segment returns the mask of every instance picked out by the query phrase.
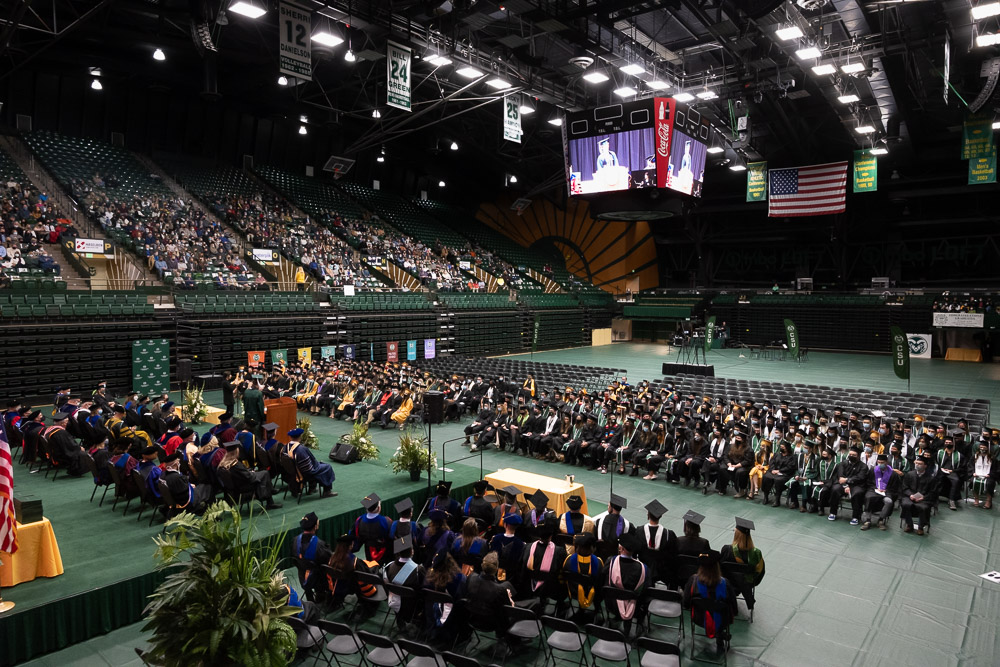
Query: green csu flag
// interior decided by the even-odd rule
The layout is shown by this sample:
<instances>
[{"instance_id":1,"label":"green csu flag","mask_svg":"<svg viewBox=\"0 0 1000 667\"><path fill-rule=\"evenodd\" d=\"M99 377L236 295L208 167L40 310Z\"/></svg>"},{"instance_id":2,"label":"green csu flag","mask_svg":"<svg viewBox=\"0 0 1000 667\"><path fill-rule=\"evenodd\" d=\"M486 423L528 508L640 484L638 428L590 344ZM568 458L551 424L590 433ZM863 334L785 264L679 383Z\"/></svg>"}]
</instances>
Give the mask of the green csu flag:
<instances>
[{"instance_id":1,"label":"green csu flag","mask_svg":"<svg viewBox=\"0 0 1000 667\"><path fill-rule=\"evenodd\" d=\"M854 178L853 193L866 192L872 192L877 190L877 158L868 150L858 150L854 152Z\"/></svg>"},{"instance_id":2,"label":"green csu flag","mask_svg":"<svg viewBox=\"0 0 1000 667\"><path fill-rule=\"evenodd\" d=\"M788 349L793 359L798 359L799 355L799 338L796 326L792 320L788 319L784 319L784 324L786 335Z\"/></svg>"},{"instance_id":3,"label":"green csu flag","mask_svg":"<svg viewBox=\"0 0 1000 667\"><path fill-rule=\"evenodd\" d=\"M534 319L533 327L532 346L532 352L537 351L537 347L538 343L540 326L540 318L538 313L536 312Z\"/></svg>"},{"instance_id":4,"label":"green csu flag","mask_svg":"<svg viewBox=\"0 0 1000 667\"><path fill-rule=\"evenodd\" d=\"M767 161L762 162L747 163L747 202L762 202L767 200Z\"/></svg>"},{"instance_id":5,"label":"green csu flag","mask_svg":"<svg viewBox=\"0 0 1000 667\"><path fill-rule=\"evenodd\" d=\"M910 358L909 347L907 337L903 331L898 326L892 326L891 329L893 366L896 376L901 379L910 380Z\"/></svg>"},{"instance_id":6,"label":"green csu flag","mask_svg":"<svg viewBox=\"0 0 1000 667\"><path fill-rule=\"evenodd\" d=\"M387 45L387 73L388 77L387 90L387 105L407 111L411 111L411 81L410 77L411 61L411 49L390 41Z\"/></svg>"},{"instance_id":7,"label":"green csu flag","mask_svg":"<svg viewBox=\"0 0 1000 667\"><path fill-rule=\"evenodd\" d=\"M968 177L968 182L970 185L979 184L987 184L996 183L996 148L994 147L989 155L985 157L979 157L973 158L968 161L969 168Z\"/></svg>"},{"instance_id":8,"label":"green csu flag","mask_svg":"<svg viewBox=\"0 0 1000 667\"><path fill-rule=\"evenodd\" d=\"M711 350L715 334L715 328L716 316L712 315L706 322L705 333L705 349L706 355Z\"/></svg>"},{"instance_id":9,"label":"green csu flag","mask_svg":"<svg viewBox=\"0 0 1000 667\"><path fill-rule=\"evenodd\" d=\"M971 159L979 157L988 157L993 153L994 145L991 115L971 115L965 121L963 126L962 159Z\"/></svg>"},{"instance_id":10,"label":"green csu flag","mask_svg":"<svg viewBox=\"0 0 1000 667\"><path fill-rule=\"evenodd\" d=\"M271 350L271 361L272 365L287 364L287 349L277 349L275 350Z\"/></svg>"}]
</instances>

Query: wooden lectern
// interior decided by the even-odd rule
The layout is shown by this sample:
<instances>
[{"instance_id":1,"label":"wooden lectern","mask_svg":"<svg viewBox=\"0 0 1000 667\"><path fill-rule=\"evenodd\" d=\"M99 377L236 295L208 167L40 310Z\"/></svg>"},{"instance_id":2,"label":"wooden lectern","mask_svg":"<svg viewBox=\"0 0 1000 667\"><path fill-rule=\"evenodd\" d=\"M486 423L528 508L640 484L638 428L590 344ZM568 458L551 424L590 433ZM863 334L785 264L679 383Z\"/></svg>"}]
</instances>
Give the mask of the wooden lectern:
<instances>
[{"instance_id":1,"label":"wooden lectern","mask_svg":"<svg viewBox=\"0 0 1000 667\"><path fill-rule=\"evenodd\" d=\"M295 428L297 423L297 406L296 402L293 398L285 397L274 399L268 399L263 402L266 409L265 422L272 422L278 425L275 437L281 444L287 444L289 440L287 433L290 430Z\"/></svg>"}]
</instances>

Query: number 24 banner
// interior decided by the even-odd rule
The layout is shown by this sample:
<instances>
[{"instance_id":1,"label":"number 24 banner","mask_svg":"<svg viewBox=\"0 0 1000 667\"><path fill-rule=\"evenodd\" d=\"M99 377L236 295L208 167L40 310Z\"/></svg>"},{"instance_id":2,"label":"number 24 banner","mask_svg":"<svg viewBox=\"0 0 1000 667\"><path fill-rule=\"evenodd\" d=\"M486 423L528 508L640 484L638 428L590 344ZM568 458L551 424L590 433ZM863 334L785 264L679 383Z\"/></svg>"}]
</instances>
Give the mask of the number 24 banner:
<instances>
[{"instance_id":1,"label":"number 24 banner","mask_svg":"<svg viewBox=\"0 0 1000 667\"><path fill-rule=\"evenodd\" d=\"M388 79L387 92L387 105L407 111L411 111L411 81L410 77L411 61L411 50L407 47L399 45L390 41L387 45L387 75Z\"/></svg>"}]
</instances>

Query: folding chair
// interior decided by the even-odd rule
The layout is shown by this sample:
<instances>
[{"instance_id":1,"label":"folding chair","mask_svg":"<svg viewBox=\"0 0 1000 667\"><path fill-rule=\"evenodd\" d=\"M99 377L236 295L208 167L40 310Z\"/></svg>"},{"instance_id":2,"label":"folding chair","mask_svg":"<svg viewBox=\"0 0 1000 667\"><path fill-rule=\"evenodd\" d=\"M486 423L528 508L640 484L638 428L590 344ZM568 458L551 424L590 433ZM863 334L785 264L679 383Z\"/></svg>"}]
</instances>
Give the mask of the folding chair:
<instances>
[{"instance_id":1,"label":"folding chair","mask_svg":"<svg viewBox=\"0 0 1000 667\"><path fill-rule=\"evenodd\" d=\"M692 605L692 611L690 617L690 621L692 636L690 657L694 660L698 637L709 638L705 630L700 635L696 629L700 627L695 622L696 618L704 619L706 614L719 614L720 618L725 619L729 611L725 601L694 598ZM730 643L730 633L728 623L716 628L717 637L712 639L722 638L725 649L722 654L722 664L727 665L727 654Z\"/></svg>"},{"instance_id":2,"label":"folding chair","mask_svg":"<svg viewBox=\"0 0 1000 667\"><path fill-rule=\"evenodd\" d=\"M537 640L538 648L544 652L543 640L544 634L542 626L538 616L535 612L529 609L515 606L506 606L502 609L505 620L508 624L507 634L511 636L526 640Z\"/></svg>"},{"instance_id":3,"label":"folding chair","mask_svg":"<svg viewBox=\"0 0 1000 667\"><path fill-rule=\"evenodd\" d=\"M347 624L329 621L321 619L317 621L317 625L325 634L334 637L326 644L325 649L331 654L338 667L341 667L340 656L346 656L359 655L359 660L363 650L363 643L354 631Z\"/></svg>"},{"instance_id":4,"label":"folding chair","mask_svg":"<svg viewBox=\"0 0 1000 667\"><path fill-rule=\"evenodd\" d=\"M680 667L680 648L677 644L654 639L647 637L639 637L637 643L638 648L645 651L640 658L640 667Z\"/></svg>"},{"instance_id":5,"label":"folding chair","mask_svg":"<svg viewBox=\"0 0 1000 667\"><path fill-rule=\"evenodd\" d=\"M744 601L747 605L749 616L749 621L753 624L753 619L754 611L746 597L744 589L747 575L751 573L749 565L745 563L725 562L720 563L722 574L731 584L735 581L741 582L740 586L733 585L733 590L743 597ZM755 600L755 586L750 586L750 595L751 599Z\"/></svg>"},{"instance_id":6,"label":"folding chair","mask_svg":"<svg viewBox=\"0 0 1000 667\"><path fill-rule=\"evenodd\" d=\"M94 488L89 502L92 502L96 494L97 489L102 486L105 488L101 499L99 503L99 507L103 505L103 501L112 483L111 481L101 483L98 469L93 457L87 454L85 458L85 461L89 471L94 479Z\"/></svg>"},{"instance_id":7,"label":"folding chair","mask_svg":"<svg viewBox=\"0 0 1000 667\"><path fill-rule=\"evenodd\" d=\"M627 637L630 633L632 622L636 621L637 635L641 632L643 621L644 611L640 595L634 591L625 590L612 586L604 586L602 592L605 608L608 613L608 618L615 618L619 615L615 613L617 609L616 605L618 601L631 602L635 603L635 610L632 618L627 620L622 619L624 632Z\"/></svg>"},{"instance_id":8,"label":"folding chair","mask_svg":"<svg viewBox=\"0 0 1000 667\"><path fill-rule=\"evenodd\" d=\"M293 459L283 453L279 457L279 463L286 486L283 498L287 497L289 490L297 500L297 504L301 503L307 481L305 479L300 483L296 481L297 471ZM297 487L297 494L295 490Z\"/></svg>"},{"instance_id":9,"label":"folding chair","mask_svg":"<svg viewBox=\"0 0 1000 667\"><path fill-rule=\"evenodd\" d=\"M400 598L400 604L399 608L402 609L402 603L406 600L416 600L418 596L418 592L413 588L406 586L394 584L390 582L386 582L382 584L388 596L389 595L394 595ZM397 620L396 627L398 628L399 610L393 610L387 605L389 610Z\"/></svg>"},{"instance_id":10,"label":"folding chair","mask_svg":"<svg viewBox=\"0 0 1000 667\"><path fill-rule=\"evenodd\" d=\"M314 649L318 649L313 661L313 665L317 664L320 657L322 656L329 667L330 661L323 653L325 634L323 630L316 626L307 624L300 619L294 616L290 616L285 619L296 634L297 642L296 641L297 651L308 653Z\"/></svg>"},{"instance_id":11,"label":"folding chair","mask_svg":"<svg viewBox=\"0 0 1000 667\"><path fill-rule=\"evenodd\" d=\"M631 647L628 643L626 635L622 631L595 624L589 624L584 627L591 640L590 649L593 667L597 667L597 658L610 662L626 662L626 667L630 667L630 657Z\"/></svg>"},{"instance_id":12,"label":"folding chair","mask_svg":"<svg viewBox=\"0 0 1000 667\"><path fill-rule=\"evenodd\" d=\"M655 587L646 588L644 596L648 601L647 608L647 623L650 628L654 625L661 627L671 627L670 625L653 623L653 618L675 619L679 638L682 639L685 635L685 626L683 619L682 594L678 591L669 590Z\"/></svg>"},{"instance_id":13,"label":"folding chair","mask_svg":"<svg viewBox=\"0 0 1000 667\"><path fill-rule=\"evenodd\" d=\"M440 655L431 647L428 645L401 638L397 640L398 646L407 654L408 660L406 667L446 667L445 659Z\"/></svg>"},{"instance_id":14,"label":"folding chair","mask_svg":"<svg viewBox=\"0 0 1000 667\"><path fill-rule=\"evenodd\" d=\"M574 622L552 616L543 616L539 619L543 626L551 631L546 638L547 657L552 659L554 666L557 659L554 652L559 651L565 653L580 653L580 658L577 665L582 667L586 658L585 649L587 641L586 636Z\"/></svg>"},{"instance_id":15,"label":"folding chair","mask_svg":"<svg viewBox=\"0 0 1000 667\"><path fill-rule=\"evenodd\" d=\"M357 635L365 645L366 653L364 659L378 667L395 667L403 663L407 657L400 647L386 636L368 632L363 630L358 630Z\"/></svg>"},{"instance_id":16,"label":"folding chair","mask_svg":"<svg viewBox=\"0 0 1000 667\"><path fill-rule=\"evenodd\" d=\"M366 597L358 596L358 604L363 602L379 605L380 603L387 602L388 599L382 578L376 574L365 572L355 571L354 575L356 583L359 589L366 585L374 587L376 591L374 595ZM383 619L378 632L382 632L385 623L391 610L386 603ZM352 616L358 607L356 604L352 614Z\"/></svg>"}]
</instances>

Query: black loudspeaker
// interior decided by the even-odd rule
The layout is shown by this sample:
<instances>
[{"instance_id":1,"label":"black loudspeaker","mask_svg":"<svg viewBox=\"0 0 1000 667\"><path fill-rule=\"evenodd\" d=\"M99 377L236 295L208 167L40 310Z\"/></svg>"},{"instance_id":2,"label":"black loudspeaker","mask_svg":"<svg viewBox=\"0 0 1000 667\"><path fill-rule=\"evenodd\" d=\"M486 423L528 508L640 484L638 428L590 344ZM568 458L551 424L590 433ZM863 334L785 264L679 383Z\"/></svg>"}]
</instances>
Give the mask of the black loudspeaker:
<instances>
[{"instance_id":1,"label":"black loudspeaker","mask_svg":"<svg viewBox=\"0 0 1000 667\"><path fill-rule=\"evenodd\" d=\"M177 368L178 380L181 382L191 382L192 378L192 359L177 359Z\"/></svg>"},{"instance_id":2,"label":"black loudspeaker","mask_svg":"<svg viewBox=\"0 0 1000 667\"><path fill-rule=\"evenodd\" d=\"M424 401L424 417L425 423L434 424L439 424L443 422L444 393L438 391L429 391L424 394L423 403Z\"/></svg>"},{"instance_id":3,"label":"black loudspeaker","mask_svg":"<svg viewBox=\"0 0 1000 667\"><path fill-rule=\"evenodd\" d=\"M348 464L353 463L357 461L357 454L356 449L354 446L344 443L337 443L334 448L330 453L329 458L334 461L341 463Z\"/></svg>"}]
</instances>

